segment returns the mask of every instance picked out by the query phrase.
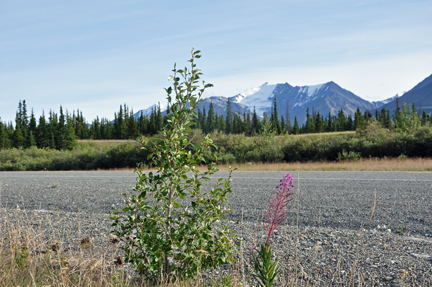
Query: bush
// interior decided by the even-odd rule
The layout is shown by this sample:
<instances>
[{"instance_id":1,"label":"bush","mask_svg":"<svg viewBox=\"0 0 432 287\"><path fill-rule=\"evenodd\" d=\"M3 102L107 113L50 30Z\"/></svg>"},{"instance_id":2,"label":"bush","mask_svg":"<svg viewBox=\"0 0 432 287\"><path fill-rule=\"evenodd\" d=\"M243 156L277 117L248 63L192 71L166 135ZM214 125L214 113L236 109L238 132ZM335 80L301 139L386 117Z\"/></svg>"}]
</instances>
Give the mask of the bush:
<instances>
[{"instance_id":1,"label":"bush","mask_svg":"<svg viewBox=\"0 0 432 287\"><path fill-rule=\"evenodd\" d=\"M338 155L337 161L358 161L361 157L360 153L354 151L350 151L348 152L345 150L343 150L341 154L340 152Z\"/></svg>"},{"instance_id":2,"label":"bush","mask_svg":"<svg viewBox=\"0 0 432 287\"><path fill-rule=\"evenodd\" d=\"M201 269L214 268L233 261L233 255L236 251L235 237L230 229L225 225L216 228L216 223L222 220L230 210L227 206L227 194L231 192L231 170L229 177L222 185L221 178L208 193L201 192L202 180L206 180L218 170L213 168L213 163L209 164L205 172L200 172L194 168L204 160L203 156L208 153L213 144L211 137L207 135L193 144L187 135L192 117L203 92L209 85L199 88L198 80L201 73L195 67L194 60L199 57L199 52L192 51L191 70L174 70L174 85L167 90L170 112L160 140L150 143L142 142L144 148L149 154L148 158L157 169L157 173L150 172L148 175L139 169L135 170L138 174L137 184L132 194L125 194L125 207L111 218L116 229L112 232L125 243L125 261L129 263L152 284L178 279L193 278ZM180 76L184 77L184 82L180 83ZM176 101L172 104L172 92Z\"/></svg>"}]
</instances>

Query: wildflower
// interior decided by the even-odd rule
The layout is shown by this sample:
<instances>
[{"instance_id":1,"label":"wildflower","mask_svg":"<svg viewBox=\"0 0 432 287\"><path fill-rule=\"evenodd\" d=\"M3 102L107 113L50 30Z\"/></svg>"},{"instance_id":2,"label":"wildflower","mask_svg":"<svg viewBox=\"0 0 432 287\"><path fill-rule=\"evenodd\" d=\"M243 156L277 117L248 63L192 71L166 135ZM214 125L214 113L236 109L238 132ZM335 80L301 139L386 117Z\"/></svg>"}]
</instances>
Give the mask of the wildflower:
<instances>
[{"instance_id":1,"label":"wildflower","mask_svg":"<svg viewBox=\"0 0 432 287\"><path fill-rule=\"evenodd\" d=\"M253 275L259 282L259 286L268 287L272 286L276 277L280 272L278 266L279 260L272 260L272 251L270 245L270 238L273 232L277 232L277 228L283 223L287 216L286 212L287 204L293 199L288 197L294 194L290 192L290 188L293 187L293 177L288 173L283 177L272 196L267 205L267 212L263 220L263 225L264 229L267 233L267 238L266 243L261 245L256 256L253 251L256 247L251 248L251 253L254 264L255 271Z\"/></svg>"},{"instance_id":2,"label":"wildflower","mask_svg":"<svg viewBox=\"0 0 432 287\"><path fill-rule=\"evenodd\" d=\"M290 192L290 188L293 187L293 177L289 174L285 174L282 180L280 180L281 183L276 187L276 191L272 194L272 198L268 201L267 208L268 215L266 212L263 222L264 229L267 233L267 238L266 245L269 245L271 235L282 223L286 219L287 213L286 215L287 204L293 199L288 197L294 194Z\"/></svg>"}]
</instances>

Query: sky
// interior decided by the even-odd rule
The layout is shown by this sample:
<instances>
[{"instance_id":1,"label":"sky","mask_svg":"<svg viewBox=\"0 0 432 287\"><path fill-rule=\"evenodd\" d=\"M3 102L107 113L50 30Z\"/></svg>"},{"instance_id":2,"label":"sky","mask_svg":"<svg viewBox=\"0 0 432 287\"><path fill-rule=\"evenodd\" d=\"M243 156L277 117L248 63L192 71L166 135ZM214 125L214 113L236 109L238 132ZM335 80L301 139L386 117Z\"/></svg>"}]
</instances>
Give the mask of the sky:
<instances>
[{"instance_id":1,"label":"sky","mask_svg":"<svg viewBox=\"0 0 432 287\"><path fill-rule=\"evenodd\" d=\"M202 79L215 85L206 92L206 96L233 96L247 89L267 83L272 84L287 82L293 86L314 85L333 81L342 87L369 101L383 100L410 89L432 73L432 0L362 1L331 0L273 1L238 0L132 1L56 1L30 0L14 1L0 0L0 116L2 121L14 121L19 101L26 100L28 110L33 109L36 117L51 110L59 112L60 105L70 113L79 109L90 123L96 116L113 119L121 104L126 104L136 112L158 102L166 103L165 89L170 85L168 78L175 62L180 67L186 66L192 48L202 50L202 58L196 62L203 73Z\"/></svg>"}]
</instances>

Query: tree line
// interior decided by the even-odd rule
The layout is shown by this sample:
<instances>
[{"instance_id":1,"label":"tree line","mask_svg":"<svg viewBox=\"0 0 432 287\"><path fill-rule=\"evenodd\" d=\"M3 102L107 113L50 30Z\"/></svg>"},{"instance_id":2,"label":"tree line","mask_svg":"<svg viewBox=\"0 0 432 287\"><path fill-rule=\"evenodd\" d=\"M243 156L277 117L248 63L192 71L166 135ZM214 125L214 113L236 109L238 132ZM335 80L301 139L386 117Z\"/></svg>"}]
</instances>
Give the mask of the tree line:
<instances>
[{"instance_id":1,"label":"tree line","mask_svg":"<svg viewBox=\"0 0 432 287\"><path fill-rule=\"evenodd\" d=\"M7 123L0 121L0 149L17 148L27 148L35 146L39 148L48 148L60 150L73 149L77 139L134 139L142 135L149 136L157 134L163 127L167 120L166 113L170 112L169 106L166 112L162 113L160 105L152 109L150 115L141 114L136 118L132 110L125 104L120 106L119 111L114 114L114 120L96 117L89 125L83 116L82 111L64 112L61 106L58 114L50 109L47 120L44 111L37 121L32 111L29 116L25 100L19 102L14 125L11 121ZM336 115L329 114L325 116L318 111L307 109L305 123L300 124L295 116L293 124L289 119L289 111L286 116L279 116L276 100L273 102L270 115L264 114L261 120L255 111L241 115L232 111L230 99L228 99L226 116L218 115L215 111L212 103L210 103L208 112L204 107L199 109L193 123L192 128L200 129L205 133L211 133L217 131L227 134L243 134L250 136L272 133L276 135L286 134L318 133L323 132L356 130L365 128L373 118L380 123L382 127L400 132L412 131L423 125L432 124L432 116L423 111L417 111L414 103L410 105L404 104L402 108L398 106L393 115L388 109L376 110L374 116L369 110L362 113L358 107L354 115L344 113L343 109L339 110Z\"/></svg>"}]
</instances>

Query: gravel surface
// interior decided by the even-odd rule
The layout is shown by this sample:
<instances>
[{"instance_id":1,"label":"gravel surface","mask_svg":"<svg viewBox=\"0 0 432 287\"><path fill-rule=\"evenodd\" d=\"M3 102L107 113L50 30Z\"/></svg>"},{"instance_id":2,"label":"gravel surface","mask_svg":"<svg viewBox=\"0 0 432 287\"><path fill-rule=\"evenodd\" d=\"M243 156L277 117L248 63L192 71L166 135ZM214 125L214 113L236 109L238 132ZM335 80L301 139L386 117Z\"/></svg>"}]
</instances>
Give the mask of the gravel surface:
<instances>
[{"instance_id":1,"label":"gravel surface","mask_svg":"<svg viewBox=\"0 0 432 287\"><path fill-rule=\"evenodd\" d=\"M320 286L346 286L350 284L369 286L425 286L432 283L432 173L374 172L293 172L296 200L291 202L289 217L285 225L274 238L274 248L283 260L284 275L289 281L298 280L296 285L303 286L308 282ZM110 221L106 218L112 207L122 207L122 192L129 192L135 183L135 175L131 172L94 171L96 172L0 172L1 193L0 214L2 222L14 223L21 221L35 229L42 230L48 244L55 238L63 243L64 248L78 248L80 239L87 237L92 238L94 252L107 249L110 245L109 239ZM260 222L267 201L284 173L280 172L235 172L232 185L234 193L229 196L230 204L234 211L228 219L243 240L241 254L247 257L247 246L255 245L264 239ZM248 271L246 263L237 267L241 274ZM227 172L219 172L217 177L227 177ZM212 183L203 187L209 188Z\"/></svg>"}]
</instances>

